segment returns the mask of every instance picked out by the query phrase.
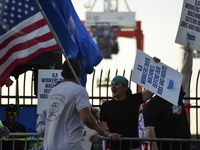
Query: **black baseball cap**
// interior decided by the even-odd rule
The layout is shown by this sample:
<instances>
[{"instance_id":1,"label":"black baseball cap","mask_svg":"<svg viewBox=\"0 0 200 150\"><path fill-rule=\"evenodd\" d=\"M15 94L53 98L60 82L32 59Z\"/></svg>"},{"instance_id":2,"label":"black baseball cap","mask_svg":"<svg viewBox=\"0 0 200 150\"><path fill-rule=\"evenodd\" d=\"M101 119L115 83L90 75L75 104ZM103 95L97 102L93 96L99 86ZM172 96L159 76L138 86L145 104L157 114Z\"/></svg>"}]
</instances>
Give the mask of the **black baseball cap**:
<instances>
[{"instance_id":1,"label":"black baseball cap","mask_svg":"<svg viewBox=\"0 0 200 150\"><path fill-rule=\"evenodd\" d=\"M7 106L4 111L14 112L18 112L18 109L16 105L12 104L11 104Z\"/></svg>"}]
</instances>

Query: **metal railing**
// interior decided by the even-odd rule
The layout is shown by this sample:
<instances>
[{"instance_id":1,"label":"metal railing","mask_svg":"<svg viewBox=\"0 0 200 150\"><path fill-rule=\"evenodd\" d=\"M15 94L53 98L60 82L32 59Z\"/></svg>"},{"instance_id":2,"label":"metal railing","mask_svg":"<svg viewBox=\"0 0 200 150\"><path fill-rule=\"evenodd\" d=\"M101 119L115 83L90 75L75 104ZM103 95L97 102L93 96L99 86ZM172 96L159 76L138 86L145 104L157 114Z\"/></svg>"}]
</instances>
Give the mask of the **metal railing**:
<instances>
[{"instance_id":1,"label":"metal railing","mask_svg":"<svg viewBox=\"0 0 200 150\"><path fill-rule=\"evenodd\" d=\"M43 143L41 146L40 142L43 142L43 134L35 133L10 133L9 137L7 138L1 137L0 144L0 149L3 150L4 147L3 146L5 142L9 142L9 144L12 148L12 150L16 150L15 149L16 142L20 141L20 142L24 141L24 144L25 150L27 150L31 148L31 144L29 143L30 141L34 142L34 144L35 148L39 150L39 147L43 147Z\"/></svg>"},{"instance_id":2,"label":"metal railing","mask_svg":"<svg viewBox=\"0 0 200 150\"><path fill-rule=\"evenodd\" d=\"M42 150L43 148L43 135L38 133L10 133L9 138L5 139L1 138L0 143L0 149L2 149L2 145L7 141L11 141L12 147L13 147L12 150L14 150L15 142L20 141L24 141L25 149L36 150ZM143 138L125 137L121 137L121 141L139 141L142 143L143 141L148 142L150 142L150 145L148 145L148 150L151 150L151 142L157 141L155 142L171 142L171 145L173 145L173 143L179 143L181 146L183 142L184 143L189 143L191 148L189 149L192 150L199 150L200 146L200 139L186 139L168 138ZM109 147L109 142L111 142L111 138L107 137L99 137L99 139L98 141L93 143L93 146L95 143L95 147L94 145L91 150L97 150L110 149ZM143 150L144 148L141 144L140 150ZM184 148L180 146L180 149L177 150L181 150ZM120 147L119 145L119 150L124 150ZM162 146L161 147L160 145L159 150L162 150ZM105 141L107 141L107 143L105 144ZM107 147L106 145L107 144L108 144ZM168 149L171 150L171 149L172 148Z\"/></svg>"}]
</instances>

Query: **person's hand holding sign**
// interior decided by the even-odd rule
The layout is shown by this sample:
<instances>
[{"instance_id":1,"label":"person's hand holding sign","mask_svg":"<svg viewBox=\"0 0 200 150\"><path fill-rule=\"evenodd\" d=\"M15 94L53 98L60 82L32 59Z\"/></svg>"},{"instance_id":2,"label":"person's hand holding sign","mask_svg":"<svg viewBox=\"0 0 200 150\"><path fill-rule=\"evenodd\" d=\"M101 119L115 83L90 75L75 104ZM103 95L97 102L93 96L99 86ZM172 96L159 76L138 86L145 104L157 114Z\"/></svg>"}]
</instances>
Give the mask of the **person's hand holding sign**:
<instances>
[{"instance_id":1,"label":"person's hand holding sign","mask_svg":"<svg viewBox=\"0 0 200 150\"><path fill-rule=\"evenodd\" d=\"M160 59L156 57L153 57L154 61L157 63L161 62L160 61Z\"/></svg>"}]
</instances>

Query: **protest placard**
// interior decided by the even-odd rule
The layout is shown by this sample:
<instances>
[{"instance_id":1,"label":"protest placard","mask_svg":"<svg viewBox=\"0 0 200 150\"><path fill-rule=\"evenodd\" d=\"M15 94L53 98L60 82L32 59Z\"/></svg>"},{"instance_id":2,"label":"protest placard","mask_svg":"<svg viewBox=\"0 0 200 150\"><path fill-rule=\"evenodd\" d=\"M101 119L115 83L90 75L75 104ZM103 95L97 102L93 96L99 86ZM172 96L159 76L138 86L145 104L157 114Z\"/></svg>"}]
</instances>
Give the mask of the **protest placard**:
<instances>
[{"instance_id":1,"label":"protest placard","mask_svg":"<svg viewBox=\"0 0 200 150\"><path fill-rule=\"evenodd\" d=\"M51 69L39 69L38 72L38 84L37 99L38 97L37 113L40 114L46 107L47 109L48 103L48 96L50 92L55 85L57 82L58 84L58 82L63 80L63 77L61 75L61 70Z\"/></svg>"},{"instance_id":2,"label":"protest placard","mask_svg":"<svg viewBox=\"0 0 200 150\"><path fill-rule=\"evenodd\" d=\"M190 47L193 49L200 51L200 42L199 44L200 38L200 0L184 0L183 2L182 11L179 24L177 33L176 37L175 42L184 46L187 46L187 43L190 43Z\"/></svg>"},{"instance_id":3,"label":"protest placard","mask_svg":"<svg viewBox=\"0 0 200 150\"><path fill-rule=\"evenodd\" d=\"M157 63L153 60L153 58L143 52L139 50L137 50L136 58L135 61L132 74L131 80L137 84L165 99L166 100L175 105L178 105L178 99L182 81L182 73L181 73L166 65L161 62Z\"/></svg>"}]
</instances>

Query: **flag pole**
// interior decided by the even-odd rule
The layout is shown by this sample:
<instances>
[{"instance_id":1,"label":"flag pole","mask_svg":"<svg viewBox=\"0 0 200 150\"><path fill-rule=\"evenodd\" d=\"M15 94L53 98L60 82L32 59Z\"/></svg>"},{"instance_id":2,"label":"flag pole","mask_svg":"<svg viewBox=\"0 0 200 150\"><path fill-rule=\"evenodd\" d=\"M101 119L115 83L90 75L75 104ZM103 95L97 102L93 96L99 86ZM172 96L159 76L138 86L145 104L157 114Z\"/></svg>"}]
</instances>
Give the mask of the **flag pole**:
<instances>
[{"instance_id":1,"label":"flag pole","mask_svg":"<svg viewBox=\"0 0 200 150\"><path fill-rule=\"evenodd\" d=\"M64 49L62 46L62 45L59 40L56 34L53 29L53 28L50 23L43 10L39 2L37 1L39 0L35 0L35 2L43 16L46 22L50 29L50 30L54 37L63 54L70 69L74 77L79 85L81 85L81 84L74 70L71 65L71 64L68 59L67 55L65 54Z\"/></svg>"}]
</instances>

